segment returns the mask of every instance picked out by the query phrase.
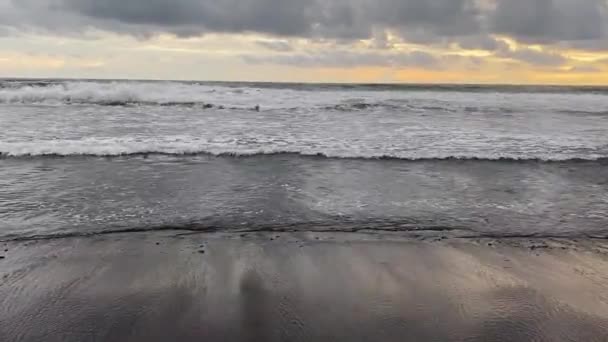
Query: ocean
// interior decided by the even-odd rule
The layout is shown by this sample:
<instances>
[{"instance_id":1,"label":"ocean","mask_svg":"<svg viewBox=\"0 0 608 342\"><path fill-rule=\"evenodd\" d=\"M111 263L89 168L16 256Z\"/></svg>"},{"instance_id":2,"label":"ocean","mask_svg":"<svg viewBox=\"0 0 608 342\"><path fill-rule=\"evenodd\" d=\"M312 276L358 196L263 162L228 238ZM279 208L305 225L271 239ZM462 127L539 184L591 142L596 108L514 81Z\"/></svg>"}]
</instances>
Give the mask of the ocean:
<instances>
[{"instance_id":1,"label":"ocean","mask_svg":"<svg viewBox=\"0 0 608 342\"><path fill-rule=\"evenodd\" d=\"M608 237L608 88L507 86L337 85L195 82L61 80L0 80L0 241L157 230L228 232L275 231L334 231L401 234L414 237Z\"/></svg>"}]
</instances>

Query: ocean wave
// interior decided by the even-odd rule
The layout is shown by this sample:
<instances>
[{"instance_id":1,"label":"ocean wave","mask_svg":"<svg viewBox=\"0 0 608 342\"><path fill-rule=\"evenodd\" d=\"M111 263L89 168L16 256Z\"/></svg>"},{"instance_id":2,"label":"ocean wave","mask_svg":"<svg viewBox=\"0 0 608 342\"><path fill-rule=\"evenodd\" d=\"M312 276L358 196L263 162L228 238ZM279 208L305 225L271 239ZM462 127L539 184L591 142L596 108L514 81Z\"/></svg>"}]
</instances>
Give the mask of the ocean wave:
<instances>
[{"instance_id":1,"label":"ocean wave","mask_svg":"<svg viewBox=\"0 0 608 342\"><path fill-rule=\"evenodd\" d=\"M572 163L591 162L599 162L603 164L608 163L608 157L535 157L515 156L511 157L503 156L470 156L464 155L432 157L414 157L387 155L359 156L353 155L342 155L328 154L320 152L315 153L283 151L271 152L255 152L251 153L233 152L206 152L208 151L176 153L158 152L151 151L149 152L142 152L111 154L90 154L86 153L78 154L59 154L53 153L33 155L29 154L16 156L2 153L0 153L1 158L8 159L31 158L39 157L44 158L90 157L116 158L129 157L169 156L174 157L201 156L244 158L251 158L269 156L294 156L329 159L362 160L385 160L418 162L441 161L477 161L500 162L528 162L547 163L568 162Z\"/></svg>"},{"instance_id":2,"label":"ocean wave","mask_svg":"<svg viewBox=\"0 0 608 342\"><path fill-rule=\"evenodd\" d=\"M290 111L318 111L316 110L346 112L379 109L395 110L408 107L408 103L400 103L398 99L391 99L376 101L367 101L363 99L341 98L336 100L332 97L325 99L330 103L325 103L322 98L312 102L306 101L275 101L290 95L284 90L279 89L267 90L265 94L260 94L257 88L235 88L234 86L171 82L79 82L45 83L36 82L34 83L24 83L19 86L0 88L0 104L45 105L89 105L127 107L141 106L180 107L189 107L201 109L258 110L263 109L280 109Z\"/></svg>"},{"instance_id":3,"label":"ocean wave","mask_svg":"<svg viewBox=\"0 0 608 342\"><path fill-rule=\"evenodd\" d=\"M154 81L132 81L124 80L120 81L78 80L32 80L28 81L6 80L0 82L0 101L7 102L58 100L81 100L85 101L97 98L104 100L111 98L118 101L127 102L155 102L169 98L199 98L203 95L225 92L235 95L244 95L252 93L280 91L303 93L314 92L322 94L326 92L382 93L393 93L398 94L404 91L466 93L487 93L492 94L496 92L522 94L537 91L550 94L554 91L576 94L581 93L591 94L608 93L608 87L601 88L579 87L543 87L505 86L429 85L355 85L258 83L200 82Z\"/></svg>"},{"instance_id":4,"label":"ocean wave","mask_svg":"<svg viewBox=\"0 0 608 342\"><path fill-rule=\"evenodd\" d=\"M462 86L446 87L404 86L392 87L360 86L344 87L315 85L278 87L274 84L256 83L218 83L119 81L39 81L0 81L0 104L20 105L137 107L142 106L193 108L199 110L207 109L245 111L273 111L294 113L340 112L376 112L385 111L399 113L437 114L450 113L474 113L509 115L518 112L529 112L523 104L532 100L535 104L540 101L541 106L554 102L554 98L543 98L550 95L538 95L533 99L527 93L514 96L523 96L522 101L514 100L515 107L500 105L500 99L489 100L483 97L493 94L479 95L464 94L471 90L490 89ZM566 114L604 116L607 110L601 108L598 112L573 105L575 99L562 107L556 107L550 111ZM433 91L450 90L450 94L438 97ZM605 103L605 96L595 97L592 103ZM317 90L316 94L307 90Z\"/></svg>"},{"instance_id":5,"label":"ocean wave","mask_svg":"<svg viewBox=\"0 0 608 342\"><path fill-rule=\"evenodd\" d=\"M123 80L97 79L1 79L0 88L17 88L30 86L47 87L69 83L95 83L99 84L128 83L132 84L137 83L145 84L164 83L181 84L191 86L208 86L228 88L290 89L300 91L310 91L314 92L325 91L406 91L414 92L419 91L448 92L483 93L492 93L496 92L507 93L541 93L554 94L567 93L608 94L608 86L567 86L545 85L504 85L460 84L434 84L362 83L358 84L344 83L301 83L257 82L187 81L169 81Z\"/></svg>"},{"instance_id":6,"label":"ocean wave","mask_svg":"<svg viewBox=\"0 0 608 342\"><path fill-rule=\"evenodd\" d=\"M587 116L608 116L608 110L559 110L558 113L574 115Z\"/></svg>"},{"instance_id":7,"label":"ocean wave","mask_svg":"<svg viewBox=\"0 0 608 342\"><path fill-rule=\"evenodd\" d=\"M36 84L29 83L16 87L5 87L0 89L0 103L11 104L90 104L114 106L143 105L188 106L204 106L209 105L208 98L215 91L214 87L202 85L164 82L65 82L64 83ZM236 93L238 91L233 89L226 92Z\"/></svg>"},{"instance_id":8,"label":"ocean wave","mask_svg":"<svg viewBox=\"0 0 608 342\"><path fill-rule=\"evenodd\" d=\"M275 101L276 98L281 98L285 96L285 90L275 89L273 93L260 94L257 88L238 88L228 85L210 85L195 83L165 82L67 82L59 83L29 82L17 86L0 88L0 104L45 105L89 105L122 107L145 106L176 107L187 107L201 109L222 109L252 111L256 111L268 109L280 109L290 111L314 111L318 110L343 112L379 109L395 110L404 107L395 100L368 102L363 99L357 99L337 100L337 103L314 103L295 101L288 104L283 101Z\"/></svg>"},{"instance_id":9,"label":"ocean wave","mask_svg":"<svg viewBox=\"0 0 608 342\"><path fill-rule=\"evenodd\" d=\"M340 104L328 106L323 107L322 109L330 111L339 111L343 112L354 111L359 111L373 109L398 109L401 107L390 103L375 103L359 102L350 103Z\"/></svg>"},{"instance_id":10,"label":"ocean wave","mask_svg":"<svg viewBox=\"0 0 608 342\"><path fill-rule=\"evenodd\" d=\"M81 140L56 140L13 143L0 143L0 158L7 159L32 158L102 157L107 158L165 156L179 157L196 156L203 156L245 158L249 158L269 156L295 156L331 159L392 160L415 161L491 161L514 162L577 162L594 161L603 163L608 161L608 154L590 153L518 153L489 153L481 151L472 151L464 153L452 153L437 151L409 151L405 152L391 151L371 151L353 150L349 151L318 148L306 148L269 146L256 148L217 144L201 141L180 140L154 141L139 141L135 139L99 139L90 138Z\"/></svg>"}]
</instances>

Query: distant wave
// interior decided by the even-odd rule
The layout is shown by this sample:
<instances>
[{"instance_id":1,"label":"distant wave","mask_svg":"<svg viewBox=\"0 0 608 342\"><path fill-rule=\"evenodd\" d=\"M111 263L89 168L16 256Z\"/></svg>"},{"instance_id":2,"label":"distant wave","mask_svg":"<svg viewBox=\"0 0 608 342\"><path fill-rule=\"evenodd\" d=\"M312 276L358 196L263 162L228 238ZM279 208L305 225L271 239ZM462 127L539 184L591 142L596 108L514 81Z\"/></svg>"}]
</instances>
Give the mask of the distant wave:
<instances>
[{"instance_id":1,"label":"distant wave","mask_svg":"<svg viewBox=\"0 0 608 342\"><path fill-rule=\"evenodd\" d=\"M62 83L27 83L14 87L6 87L0 88L0 103L11 104L87 104L117 106L140 105L191 106L203 106L210 105L207 100L214 91L214 87L201 85L163 82L66 82ZM238 89L229 89L225 91L239 93Z\"/></svg>"},{"instance_id":2,"label":"distant wave","mask_svg":"<svg viewBox=\"0 0 608 342\"><path fill-rule=\"evenodd\" d=\"M441 153L440 151L420 153L412 152L375 153L358 151L344 152L313 150L306 150L271 148L265 148L237 150L229 148L211 147L205 148L185 143L163 144L152 146L145 143L135 144L109 144L101 142L97 144L91 139L87 144L82 145L77 141L60 145L46 144L42 142L35 144L13 144L12 148L6 144L0 143L0 158L7 159L38 158L98 157L113 158L163 156L176 157L202 156L242 158L250 158L270 156L294 156L329 159L393 160L414 161L491 161L514 162L579 162L592 161L604 163L608 161L608 155L592 154L536 154L500 153L490 154L479 152L473 152L458 154Z\"/></svg>"},{"instance_id":3,"label":"distant wave","mask_svg":"<svg viewBox=\"0 0 608 342\"><path fill-rule=\"evenodd\" d=\"M35 82L20 84L20 86L0 88L0 104L74 105L121 106L127 107L138 106L185 107L204 109L259 110L261 102L269 101L276 97L273 93L260 96L255 88L241 88L193 83L161 82L77 82L52 83ZM393 110L409 107L407 103L400 103L396 100L379 101L370 103L363 100L353 100L332 104L309 104L303 107L280 107L284 110L293 111L303 110L348 111L370 110L379 108ZM272 104L276 109L278 104ZM268 109L263 105L261 109Z\"/></svg>"},{"instance_id":4,"label":"distant wave","mask_svg":"<svg viewBox=\"0 0 608 342\"><path fill-rule=\"evenodd\" d=\"M357 111L375 109L383 109L396 110L404 107L390 102L391 101L384 102L380 102L370 103L363 101L355 101L348 103L344 103L328 106L323 107L324 110L333 111L341 111L345 112L350 111Z\"/></svg>"},{"instance_id":5,"label":"distant wave","mask_svg":"<svg viewBox=\"0 0 608 342\"><path fill-rule=\"evenodd\" d=\"M559 110L558 112L560 113L573 115L588 116L608 116L608 110L603 109L605 110L599 110L595 111L589 110Z\"/></svg>"},{"instance_id":6,"label":"distant wave","mask_svg":"<svg viewBox=\"0 0 608 342\"><path fill-rule=\"evenodd\" d=\"M563 162L570 162L574 163L587 162L593 162L608 163L608 157L541 157L522 157L490 156L486 157L461 155L457 156L433 157L405 157L389 155L365 156L334 155L322 153L291 152L287 151L281 152L268 152L250 153L228 152L214 153L202 151L200 152L177 153L155 152L143 152L112 154L56 154L52 153L35 155L26 154L17 156L1 153L2 158L14 159L19 158L33 158L37 157L44 158L88 157L118 158L123 157L139 157L162 156L184 157L189 156L206 156L221 157L244 158L252 158L266 156L296 156L327 159L364 160L385 160L421 162L430 161L479 161L512 162L536 162L540 163Z\"/></svg>"},{"instance_id":7,"label":"distant wave","mask_svg":"<svg viewBox=\"0 0 608 342\"><path fill-rule=\"evenodd\" d=\"M262 110L267 109L262 103L274 100L277 94L271 93L259 94L256 88L237 88L224 86L170 82L80 82L46 83L36 82L21 84L17 87L10 87L0 88L0 104L76 105L119 106L129 107L138 106L185 107L207 109L260 110L258 106L262 104ZM403 109L436 110L445 111L449 109L440 107L427 107L423 105L416 107L409 103L396 99L390 99L370 102L363 99L350 99L345 101L338 100L334 103L315 103L299 104L295 107L288 105L296 103L282 104L272 103L273 108L280 108L288 111L311 110L335 111L344 112L380 109L394 110Z\"/></svg>"},{"instance_id":8,"label":"distant wave","mask_svg":"<svg viewBox=\"0 0 608 342\"><path fill-rule=\"evenodd\" d=\"M446 92L489 93L493 92L512 93L581 93L608 94L608 86L562 86L540 85L490 85L468 84L382 84L378 83L344 84L338 83L334 84L328 83L319 84L313 83L240 82L215 82L181 81L109 80L87 79L2 79L0 83L0 89L13 89L25 87L51 87L73 83L108 84L156 84L169 83L178 85L232 88L289 89L303 91L319 91L352 90L375 91L423 91Z\"/></svg>"},{"instance_id":9,"label":"distant wave","mask_svg":"<svg viewBox=\"0 0 608 342\"><path fill-rule=\"evenodd\" d=\"M320 95L327 91L361 91L365 92L390 91L396 94L403 91L412 92L420 91L429 92L439 92L446 91L460 93L524 93L537 91L541 93L565 93L608 94L608 88L535 87L455 85L326 85L300 84L246 83L224 83L120 81L64 81L42 80L0 80L0 104L88 105L111 106L179 106L217 108L250 109L264 101L271 101L277 96L285 95L289 98L293 97L293 92L317 91ZM334 103L317 103L319 109L342 111L354 111L384 107L390 109L410 108L412 103L400 103L398 99L374 102L358 101L351 102L338 100ZM423 106L415 109L447 111L447 106ZM487 108L466 107L463 111L487 111ZM493 111L503 111L503 108L492 108Z\"/></svg>"}]
</instances>

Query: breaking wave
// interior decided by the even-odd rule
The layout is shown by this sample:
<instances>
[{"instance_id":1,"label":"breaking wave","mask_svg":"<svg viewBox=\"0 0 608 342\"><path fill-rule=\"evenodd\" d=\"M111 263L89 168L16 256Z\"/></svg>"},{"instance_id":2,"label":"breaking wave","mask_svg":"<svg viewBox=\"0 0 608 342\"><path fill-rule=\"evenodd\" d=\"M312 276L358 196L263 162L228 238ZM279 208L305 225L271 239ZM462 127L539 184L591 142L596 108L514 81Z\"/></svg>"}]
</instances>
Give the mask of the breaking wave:
<instances>
[{"instance_id":1,"label":"breaking wave","mask_svg":"<svg viewBox=\"0 0 608 342\"><path fill-rule=\"evenodd\" d=\"M381 101L368 101L361 99L336 100L332 96L326 100L330 103L298 103L295 107L285 103L275 103L274 99L279 98L291 90L277 89L265 90L273 93L261 95L257 87L239 88L226 85L212 85L193 83L167 82L123 82L99 82L25 83L18 86L0 88L0 104L45 105L86 105L109 106L150 106L173 107L190 107L202 109L258 110L271 108L295 111L302 110L319 110L345 112L380 109L395 110L404 108L412 109L411 104L395 99L388 99ZM432 110L437 108L427 108L423 106L416 109L427 110ZM439 106L438 111L447 110Z\"/></svg>"},{"instance_id":2,"label":"breaking wave","mask_svg":"<svg viewBox=\"0 0 608 342\"><path fill-rule=\"evenodd\" d=\"M260 146L256 147L246 146L241 147L231 144L212 143L204 140L163 140L109 139L88 138L79 140L58 140L36 141L12 143L0 142L0 157L5 159L30 158L103 157L108 158L131 157L166 156L205 156L250 158L261 156L289 155L307 157L318 157L332 159L408 160L413 161L448 160L510 161L517 162L531 161L542 162L572 162L593 161L604 162L608 161L608 154L594 153L590 151L581 151L577 153L560 154L554 153L505 153L474 151L459 153L453 153L438 151L365 151L353 149L349 151L339 150L334 150L330 147L322 148L267 146Z\"/></svg>"},{"instance_id":3,"label":"breaking wave","mask_svg":"<svg viewBox=\"0 0 608 342\"><path fill-rule=\"evenodd\" d=\"M170 82L137 82L133 81L109 82L82 82L45 83L37 82L21 83L17 86L0 88L0 104L45 105L66 105L133 106L189 107L203 109L260 110L260 104L262 109L277 108L291 111L310 110L336 111L343 112L380 109L394 110L409 107L406 103L401 103L397 100L370 102L360 99L340 101L336 104L331 102L335 100L331 97L330 104L310 103L301 103L295 107L280 103L273 103L274 99L282 96L277 93L260 95L259 88L252 87L240 88L228 85ZM282 89L265 90L280 93L291 91Z\"/></svg>"},{"instance_id":4,"label":"breaking wave","mask_svg":"<svg viewBox=\"0 0 608 342\"><path fill-rule=\"evenodd\" d=\"M167 82L63 82L65 83L39 84L28 84L18 87L7 87L0 89L0 103L11 104L91 104L116 106L125 105L181 105L190 106L199 105L203 106L208 105L209 95L216 91L216 87L201 85ZM239 90L226 88L227 92L235 93Z\"/></svg>"},{"instance_id":5,"label":"breaking wave","mask_svg":"<svg viewBox=\"0 0 608 342\"><path fill-rule=\"evenodd\" d=\"M522 93L559 94L563 93L608 94L608 86L569 86L547 85L494 85L472 84L430 84L364 83L359 84L341 83L298 83L254 82L188 81L167 81L165 83L192 85L196 86L201 85L230 88L249 88L254 87L264 89L289 89L301 91L350 91L354 90L371 91L422 91L445 92L490 93L494 92L509 93ZM83 79L11 79L7 78L0 80L0 89L20 88L28 86L49 87L70 82L108 84L106 83L153 83L158 81Z\"/></svg>"},{"instance_id":6,"label":"breaking wave","mask_svg":"<svg viewBox=\"0 0 608 342\"><path fill-rule=\"evenodd\" d=\"M0 104L27 105L87 105L110 106L181 106L208 109L254 109L259 105L264 109L301 109L346 112L378 109L441 112L459 111L467 113L486 112L513 113L515 109L502 106L486 105L460 107L452 101L441 99L428 95L430 91L446 91L459 96L450 99L458 98L462 93L477 92L489 93L501 91L518 94L528 88L464 86L369 85L323 85L247 83L204 83L164 81L160 82L134 81L58 81L46 80L27 81L9 80L0 82ZM580 93L590 96L607 94L608 90L581 88ZM535 89L543 93L552 94L551 90L568 91L576 96L576 89L549 88ZM566 114L588 114L584 109L566 109L557 111ZM596 112L591 110L589 114L606 115L606 109ZM419 95L406 96L406 92L418 92ZM345 93L357 97L362 94L368 98L352 98ZM598 101L604 101L604 96L599 96ZM385 92L382 96L377 95L379 91ZM311 101L311 93L316 95Z\"/></svg>"}]
</instances>

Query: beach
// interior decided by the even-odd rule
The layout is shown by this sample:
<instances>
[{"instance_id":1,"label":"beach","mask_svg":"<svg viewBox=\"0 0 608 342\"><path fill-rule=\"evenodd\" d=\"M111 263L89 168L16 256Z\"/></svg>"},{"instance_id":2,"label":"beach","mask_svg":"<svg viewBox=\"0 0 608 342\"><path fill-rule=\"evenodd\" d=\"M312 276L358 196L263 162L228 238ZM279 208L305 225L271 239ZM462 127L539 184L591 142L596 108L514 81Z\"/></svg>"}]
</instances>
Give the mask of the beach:
<instances>
[{"instance_id":1,"label":"beach","mask_svg":"<svg viewBox=\"0 0 608 342\"><path fill-rule=\"evenodd\" d=\"M606 111L608 88L571 87L438 85L367 85L45 79L41 80L0 80L0 126L11 128L0 131L0 341L130 341L608 341L608 118Z\"/></svg>"},{"instance_id":2,"label":"beach","mask_svg":"<svg viewBox=\"0 0 608 342\"><path fill-rule=\"evenodd\" d=\"M166 231L110 234L97 236L1 242L0 277L0 341L421 341L604 341L608 339L608 242L598 239L503 239L413 238L390 234L324 233L318 232L196 233Z\"/></svg>"}]
</instances>

